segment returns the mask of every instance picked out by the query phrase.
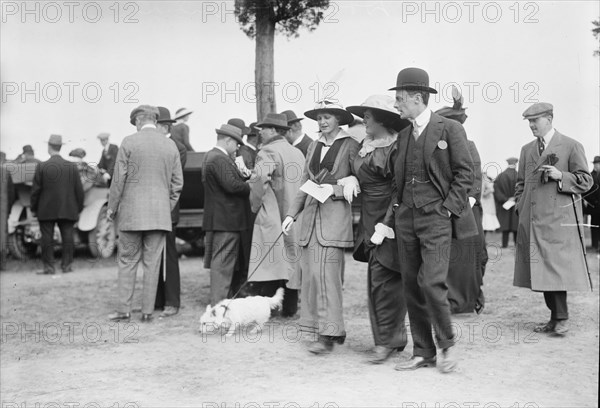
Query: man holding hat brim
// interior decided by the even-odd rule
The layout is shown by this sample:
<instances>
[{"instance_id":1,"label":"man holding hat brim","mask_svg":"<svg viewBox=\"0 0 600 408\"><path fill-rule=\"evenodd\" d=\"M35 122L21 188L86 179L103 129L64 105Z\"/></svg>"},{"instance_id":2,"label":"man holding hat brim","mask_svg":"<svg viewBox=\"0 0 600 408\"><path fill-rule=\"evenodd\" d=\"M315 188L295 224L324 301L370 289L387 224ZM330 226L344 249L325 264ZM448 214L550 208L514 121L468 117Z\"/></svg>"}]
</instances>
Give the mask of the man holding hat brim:
<instances>
[{"instance_id":1,"label":"man holding hat brim","mask_svg":"<svg viewBox=\"0 0 600 408\"><path fill-rule=\"evenodd\" d=\"M78 221L80 213L83 209L84 199L84 193L78 169L76 163L68 161L61 157L60 152L63 144L61 135L52 134L48 142L48 152L50 156L48 160L37 165L35 171L31 193L31 210L39 221L41 233L42 262L45 268L37 274L54 274L54 247L53 243L54 229L57 223L60 230L62 245L62 260L61 265L63 273L72 272L72 268L74 248L74 224Z\"/></svg>"},{"instance_id":2,"label":"man holding hat brim","mask_svg":"<svg viewBox=\"0 0 600 408\"><path fill-rule=\"evenodd\" d=\"M287 287L287 282L295 276L298 262L298 248L297 237L294 231L277 241L281 232L280 226L300 187L300 180L304 167L304 157L300 151L289 144L284 135L289 131L286 115L269 113L264 120L256 125L259 129L263 145L256 158L256 167L250 182L250 200L252 212L256 214L252 237L252 252L250 259L249 271L258 270L248 279L253 282L254 294L271 297L279 287L285 288L281 316L290 317L296 314L298 301L298 290ZM263 254L275 243L269 261L259 264Z\"/></svg>"},{"instance_id":3,"label":"man holding hat brim","mask_svg":"<svg viewBox=\"0 0 600 408\"><path fill-rule=\"evenodd\" d=\"M519 219L515 260L514 285L544 292L544 299L551 312L550 321L537 327L533 331L563 336L568 330L567 290L589 290L591 285L583 244L581 194L587 192L593 183L588 167L583 146L579 142L556 131L553 126L553 107L550 103L535 103L523 112L523 118L529 121L529 126L535 139L521 148L515 195L517 212Z\"/></svg>"},{"instance_id":4,"label":"man holding hat brim","mask_svg":"<svg viewBox=\"0 0 600 408\"><path fill-rule=\"evenodd\" d=\"M181 108L176 111L175 118L176 124L172 127L171 132L171 139L175 140L182 144L186 147L187 151L195 151L190 144L189 133L189 127L186 122L189 120L189 117L193 112L185 108Z\"/></svg>"},{"instance_id":5,"label":"man holding hat brim","mask_svg":"<svg viewBox=\"0 0 600 408\"><path fill-rule=\"evenodd\" d=\"M118 151L118 146L114 144L109 144L109 138L110 134L103 132L97 136L103 148L102 154L97 166L100 171L102 177L109 187L114 172L114 168Z\"/></svg>"},{"instance_id":6,"label":"man holding hat brim","mask_svg":"<svg viewBox=\"0 0 600 408\"><path fill-rule=\"evenodd\" d=\"M249 143L243 143L239 148L236 153L237 157L241 157L244 165L242 167L240 162L238 166L243 173L249 177L250 172L249 170L253 169L255 160L256 159L257 149L256 145L252 145ZM246 126L244 120L237 118L229 119L227 123L240 129L242 136L249 135L252 131L252 129ZM237 164L240 159L237 159L236 162Z\"/></svg>"},{"instance_id":7,"label":"man holding hat brim","mask_svg":"<svg viewBox=\"0 0 600 408\"><path fill-rule=\"evenodd\" d=\"M118 302L117 311L109 315L109 319L115 321L130 319L138 263L143 264L142 322L151 322L155 304L161 258L167 233L172 231L171 212L177 203L183 184L183 178L179 154L174 143L157 130L156 123L160 111L154 106L142 105L131 111L130 122L135 124L137 132L124 138L118 153L110 191L107 214L111 221L117 216L119 232L118 243L119 247L118 256Z\"/></svg>"},{"instance_id":8,"label":"man holding hat brim","mask_svg":"<svg viewBox=\"0 0 600 408\"><path fill-rule=\"evenodd\" d=\"M157 289L155 305L155 309L164 309L159 316L162 318L172 316L178 313L180 306L180 271L178 261L178 255L176 245L176 227L179 220L179 199L171 212L172 229L166 236L165 250L162 257ZM183 171L187 158L187 150L184 145L171 138L170 129L175 120L171 119L170 112L166 107L158 106L159 115L157 122L157 130L174 143L178 151L182 170Z\"/></svg>"},{"instance_id":9,"label":"man holding hat brim","mask_svg":"<svg viewBox=\"0 0 600 408\"><path fill-rule=\"evenodd\" d=\"M210 304L213 306L220 301L233 295L238 288L234 287L233 279L236 275L236 283L246 281L243 275L245 268L245 246L242 239L252 227L249 198L250 188L239 171L232 157L243 142L242 132L239 128L229 124L224 124L219 129L215 129L217 134L217 145L206 153L202 168L202 179L204 186L204 205L203 228L206 233L205 244L204 268L210 269Z\"/></svg>"},{"instance_id":10,"label":"man holding hat brim","mask_svg":"<svg viewBox=\"0 0 600 408\"><path fill-rule=\"evenodd\" d=\"M313 141L313 139L306 135L303 131L302 125L301 121L305 118L298 118L295 113L291 110L287 110L281 113L287 117L287 125L291 128L286 134L286 138L291 145L299 149L306 158L308 148Z\"/></svg>"},{"instance_id":11,"label":"man holding hat brim","mask_svg":"<svg viewBox=\"0 0 600 408\"><path fill-rule=\"evenodd\" d=\"M496 213L502 234L502 248L508 248L509 234L512 232L515 246L517 242L518 216L516 213L514 204L517 178L517 171L516 166L519 159L512 157L507 159L508 167L498 175L494 182L494 196ZM507 209L504 206L513 205Z\"/></svg>"},{"instance_id":12,"label":"man holding hat brim","mask_svg":"<svg viewBox=\"0 0 600 408\"><path fill-rule=\"evenodd\" d=\"M438 92L429 86L429 76L424 70L417 68L405 68L397 75L397 85L389 90L396 90L395 107L403 119L408 119L412 125L403 129L398 136L398 156L403 160L396 160L395 167L396 196L386 215L384 224L395 229L399 245L400 257L403 261L402 276L414 346L412 359L397 364L396 370L414 370L423 366L436 366L436 348L431 331L433 326L440 351L437 361L438 370L445 373L456 369L456 360L450 350L454 341L446 281L449 264L449 257L432 255L450 252L452 236L462 239L479 233L467 196L473 185L474 174L465 131L460 123L433 113L428 106L429 95Z\"/></svg>"},{"instance_id":13,"label":"man holding hat brim","mask_svg":"<svg viewBox=\"0 0 600 408\"><path fill-rule=\"evenodd\" d=\"M22 150L23 152L16 158L15 162L20 163L33 163L38 164L42 162L34 156L34 151L31 145L25 145Z\"/></svg>"}]
</instances>

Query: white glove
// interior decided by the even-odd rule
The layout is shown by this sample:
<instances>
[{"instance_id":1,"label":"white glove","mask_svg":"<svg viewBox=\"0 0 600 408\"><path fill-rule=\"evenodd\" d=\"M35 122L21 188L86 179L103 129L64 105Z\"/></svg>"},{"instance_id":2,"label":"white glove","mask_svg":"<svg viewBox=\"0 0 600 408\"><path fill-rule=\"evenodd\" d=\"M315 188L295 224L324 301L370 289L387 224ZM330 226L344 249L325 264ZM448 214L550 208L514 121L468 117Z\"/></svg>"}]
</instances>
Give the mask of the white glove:
<instances>
[{"instance_id":1,"label":"white glove","mask_svg":"<svg viewBox=\"0 0 600 408\"><path fill-rule=\"evenodd\" d=\"M251 175L251 171L247 168L245 164L242 156L237 156L235 159L235 163L240 171L244 177L250 177Z\"/></svg>"},{"instance_id":2,"label":"white glove","mask_svg":"<svg viewBox=\"0 0 600 408\"><path fill-rule=\"evenodd\" d=\"M472 209L476 202L476 199L473 197L468 197L469 203Z\"/></svg>"},{"instance_id":3,"label":"white glove","mask_svg":"<svg viewBox=\"0 0 600 408\"><path fill-rule=\"evenodd\" d=\"M111 178L111 176L107 173L106 172L102 174L103 181L107 183Z\"/></svg>"},{"instance_id":4,"label":"white glove","mask_svg":"<svg viewBox=\"0 0 600 408\"><path fill-rule=\"evenodd\" d=\"M343 193L346 200L351 204L355 196L356 198L359 192L360 194L360 188L359 183L356 177L352 176L348 176L337 181L337 184L343 187Z\"/></svg>"},{"instance_id":5,"label":"white glove","mask_svg":"<svg viewBox=\"0 0 600 408\"><path fill-rule=\"evenodd\" d=\"M322 184L318 186L321 188L326 189L327 193L328 191L328 196L332 196L334 193L333 185L329 184Z\"/></svg>"},{"instance_id":6,"label":"white glove","mask_svg":"<svg viewBox=\"0 0 600 408\"><path fill-rule=\"evenodd\" d=\"M289 216L287 216L282 223L282 230L285 235L288 235L289 231L291 228L294 222L294 221L293 217Z\"/></svg>"},{"instance_id":7,"label":"white glove","mask_svg":"<svg viewBox=\"0 0 600 408\"><path fill-rule=\"evenodd\" d=\"M381 234L377 232L374 232L374 233L370 239L371 242L375 245L381 245L385 237Z\"/></svg>"},{"instance_id":8,"label":"white glove","mask_svg":"<svg viewBox=\"0 0 600 408\"><path fill-rule=\"evenodd\" d=\"M375 232L381 235L386 238L391 239L395 239L395 234L393 229L389 227L382 223L379 223L375 225Z\"/></svg>"}]
</instances>

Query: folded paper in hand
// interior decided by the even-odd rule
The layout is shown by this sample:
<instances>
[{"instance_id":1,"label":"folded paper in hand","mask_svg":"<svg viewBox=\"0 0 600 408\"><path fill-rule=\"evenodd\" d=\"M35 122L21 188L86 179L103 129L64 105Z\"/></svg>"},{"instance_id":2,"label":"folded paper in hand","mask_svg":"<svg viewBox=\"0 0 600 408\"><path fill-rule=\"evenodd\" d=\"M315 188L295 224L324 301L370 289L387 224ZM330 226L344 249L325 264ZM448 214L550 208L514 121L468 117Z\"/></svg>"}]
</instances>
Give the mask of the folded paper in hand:
<instances>
[{"instance_id":1,"label":"folded paper in hand","mask_svg":"<svg viewBox=\"0 0 600 408\"><path fill-rule=\"evenodd\" d=\"M513 200L507 200L502 206L505 210L509 210L510 209L515 205L515 201Z\"/></svg>"},{"instance_id":2,"label":"folded paper in hand","mask_svg":"<svg viewBox=\"0 0 600 408\"><path fill-rule=\"evenodd\" d=\"M331 193L326 189L317 184L310 180L307 180L300 188L300 190L306 193L316 199L323 204L329 197Z\"/></svg>"}]
</instances>

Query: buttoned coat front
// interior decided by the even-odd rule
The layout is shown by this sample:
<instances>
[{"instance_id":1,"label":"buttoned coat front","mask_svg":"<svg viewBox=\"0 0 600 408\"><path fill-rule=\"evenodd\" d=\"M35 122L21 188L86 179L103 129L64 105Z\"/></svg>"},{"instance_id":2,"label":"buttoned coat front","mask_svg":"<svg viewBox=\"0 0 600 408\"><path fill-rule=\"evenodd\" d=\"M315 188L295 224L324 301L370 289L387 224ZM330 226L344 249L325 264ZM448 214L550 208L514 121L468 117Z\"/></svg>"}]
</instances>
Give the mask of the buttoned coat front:
<instances>
[{"instance_id":1,"label":"buttoned coat front","mask_svg":"<svg viewBox=\"0 0 600 408\"><path fill-rule=\"evenodd\" d=\"M581 203L581 194L586 192L592 186L592 178L588 170L583 146L575 140L556 132L540 157L536 138L521 149L515 196L516 200L516 208L519 219L515 260L514 286L530 288L535 291L564 291L589 289L587 271L577 224L583 222ZM554 154L558 160L554 165L562 174L562 183L551 180L543 184L541 177L540 166L547 164L549 154Z\"/></svg>"},{"instance_id":2,"label":"buttoned coat front","mask_svg":"<svg viewBox=\"0 0 600 408\"><path fill-rule=\"evenodd\" d=\"M179 152L175 144L154 128L149 127L143 129L132 135L125 137L118 152L110 190L108 208L116 212L119 229L125 231L145 231L156 230L171 231L172 225L171 212L177 203L183 184L183 178Z\"/></svg>"}]
</instances>

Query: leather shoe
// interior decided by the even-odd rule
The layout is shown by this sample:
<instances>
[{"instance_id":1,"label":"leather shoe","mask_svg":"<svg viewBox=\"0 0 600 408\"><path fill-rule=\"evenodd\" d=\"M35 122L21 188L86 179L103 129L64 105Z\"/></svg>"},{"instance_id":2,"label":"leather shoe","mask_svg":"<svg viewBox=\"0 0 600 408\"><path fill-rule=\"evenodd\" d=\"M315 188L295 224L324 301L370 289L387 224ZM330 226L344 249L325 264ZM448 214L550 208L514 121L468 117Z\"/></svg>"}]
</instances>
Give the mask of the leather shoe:
<instances>
[{"instance_id":1,"label":"leather shoe","mask_svg":"<svg viewBox=\"0 0 600 408\"><path fill-rule=\"evenodd\" d=\"M178 308L173 306L166 306L159 316L160 318L169 317L177 314L178 312Z\"/></svg>"},{"instance_id":2,"label":"leather shoe","mask_svg":"<svg viewBox=\"0 0 600 408\"><path fill-rule=\"evenodd\" d=\"M409 360L400 362L395 366L395 370L402 371L406 371L415 370L422 367L431 367L436 366L436 357L427 358L419 356L412 356Z\"/></svg>"},{"instance_id":3,"label":"leather shoe","mask_svg":"<svg viewBox=\"0 0 600 408\"><path fill-rule=\"evenodd\" d=\"M379 345L374 347L373 351L373 355L368 361L372 364L381 364L387 360L396 350L396 349L383 346Z\"/></svg>"},{"instance_id":4,"label":"leather shoe","mask_svg":"<svg viewBox=\"0 0 600 408\"><path fill-rule=\"evenodd\" d=\"M146 323L152 322L153 318L152 314L142 314L141 318L141 322Z\"/></svg>"},{"instance_id":5,"label":"leather shoe","mask_svg":"<svg viewBox=\"0 0 600 408\"><path fill-rule=\"evenodd\" d=\"M455 371L458 365L456 360L454 357L454 353L451 353L449 348L445 348L447 349L443 349L440 355L439 361L437 365L438 370L442 373L449 373Z\"/></svg>"},{"instance_id":6,"label":"leather shoe","mask_svg":"<svg viewBox=\"0 0 600 408\"><path fill-rule=\"evenodd\" d=\"M309 347L308 346L308 351L316 355L322 355L331 353L333 349L333 342L329 340L323 339L319 339L321 340L311 343Z\"/></svg>"},{"instance_id":7,"label":"leather shoe","mask_svg":"<svg viewBox=\"0 0 600 408\"><path fill-rule=\"evenodd\" d=\"M555 324L553 334L560 336L564 336L569 330L569 328L567 324L567 320L559 320L555 322Z\"/></svg>"},{"instance_id":8,"label":"leather shoe","mask_svg":"<svg viewBox=\"0 0 600 408\"><path fill-rule=\"evenodd\" d=\"M540 324L532 330L537 333L552 333L554 332L557 321L553 320L551 320L544 324Z\"/></svg>"},{"instance_id":9,"label":"leather shoe","mask_svg":"<svg viewBox=\"0 0 600 408\"><path fill-rule=\"evenodd\" d=\"M130 318L130 313L126 313L116 312L108 315L108 319L112 321L128 321Z\"/></svg>"}]
</instances>

